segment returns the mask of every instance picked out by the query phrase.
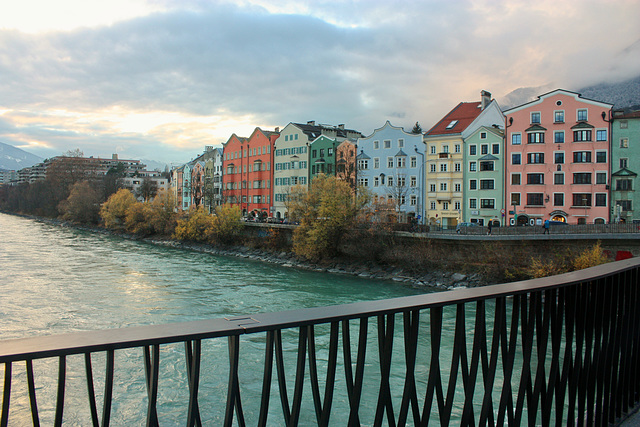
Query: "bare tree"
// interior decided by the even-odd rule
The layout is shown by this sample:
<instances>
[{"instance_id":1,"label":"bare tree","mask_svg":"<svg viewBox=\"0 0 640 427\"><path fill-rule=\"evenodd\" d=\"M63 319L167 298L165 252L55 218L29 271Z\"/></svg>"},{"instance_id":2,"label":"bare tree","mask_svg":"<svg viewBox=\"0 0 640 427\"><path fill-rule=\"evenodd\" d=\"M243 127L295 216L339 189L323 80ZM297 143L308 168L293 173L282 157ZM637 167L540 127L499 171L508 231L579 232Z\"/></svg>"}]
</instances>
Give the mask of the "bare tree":
<instances>
[{"instance_id":1,"label":"bare tree","mask_svg":"<svg viewBox=\"0 0 640 427\"><path fill-rule=\"evenodd\" d=\"M143 198L145 202L155 196L158 190L157 182L149 177L145 177L142 181L140 185L136 190L136 196Z\"/></svg>"}]
</instances>

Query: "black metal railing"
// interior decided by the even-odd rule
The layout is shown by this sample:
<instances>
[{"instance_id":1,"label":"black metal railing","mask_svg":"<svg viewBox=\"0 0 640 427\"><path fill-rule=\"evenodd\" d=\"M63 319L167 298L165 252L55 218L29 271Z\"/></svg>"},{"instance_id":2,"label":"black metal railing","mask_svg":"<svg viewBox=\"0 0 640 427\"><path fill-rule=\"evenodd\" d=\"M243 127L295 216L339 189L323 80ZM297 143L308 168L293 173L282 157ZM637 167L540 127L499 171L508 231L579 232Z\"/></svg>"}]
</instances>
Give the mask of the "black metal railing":
<instances>
[{"instance_id":1,"label":"black metal railing","mask_svg":"<svg viewBox=\"0 0 640 427\"><path fill-rule=\"evenodd\" d=\"M114 393L114 374L120 366L116 354L140 348L143 355L146 417L147 425L159 425L165 416L158 403L163 350L174 343L183 343L185 400L180 404L188 426L214 423L210 412L220 407L219 425L255 424L380 425L523 425L604 425L618 422L636 406L640 398L640 297L638 288L640 259L631 259L557 276L507 284L362 303L220 319L0 341L0 362L5 366L0 423L4 427L12 421L12 391L25 365L29 412L34 426L40 423L37 393L44 391L35 386L34 360L58 359L53 423L60 426L66 411L67 360L74 355L82 355L90 418L93 425L109 425L113 405L130 396ZM212 378L206 373L225 364L227 385L221 402L211 401L210 393L201 392ZM98 394L91 360L104 357L104 377ZM205 344L226 342L224 358L202 349ZM249 385L245 384L246 369L260 370L252 374L260 380ZM240 349L252 348L250 357ZM101 415L98 409L98 396L102 402Z\"/></svg>"}]
</instances>

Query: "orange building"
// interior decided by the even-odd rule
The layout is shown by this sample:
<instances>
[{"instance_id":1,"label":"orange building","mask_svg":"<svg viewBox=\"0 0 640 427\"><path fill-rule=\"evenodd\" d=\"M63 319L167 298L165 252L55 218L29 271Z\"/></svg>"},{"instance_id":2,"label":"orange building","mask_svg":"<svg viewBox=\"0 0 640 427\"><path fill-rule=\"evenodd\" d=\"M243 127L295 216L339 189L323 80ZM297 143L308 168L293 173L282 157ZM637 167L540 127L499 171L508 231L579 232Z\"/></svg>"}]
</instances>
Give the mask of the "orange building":
<instances>
[{"instance_id":1,"label":"orange building","mask_svg":"<svg viewBox=\"0 0 640 427\"><path fill-rule=\"evenodd\" d=\"M275 140L279 137L279 129L272 131L264 131L257 126L249 138L239 137L233 134L223 146L223 202L240 206L244 216L264 218L270 215L270 209L272 205L273 148Z\"/></svg>"}]
</instances>

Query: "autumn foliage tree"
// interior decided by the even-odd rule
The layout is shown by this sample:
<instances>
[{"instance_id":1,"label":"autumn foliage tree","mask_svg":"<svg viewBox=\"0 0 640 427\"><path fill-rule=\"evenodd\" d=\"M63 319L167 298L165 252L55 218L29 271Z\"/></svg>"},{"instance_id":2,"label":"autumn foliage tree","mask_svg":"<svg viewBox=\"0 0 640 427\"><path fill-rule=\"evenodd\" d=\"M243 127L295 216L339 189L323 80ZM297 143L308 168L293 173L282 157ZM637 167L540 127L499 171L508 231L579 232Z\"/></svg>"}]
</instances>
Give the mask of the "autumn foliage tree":
<instances>
[{"instance_id":1,"label":"autumn foliage tree","mask_svg":"<svg viewBox=\"0 0 640 427\"><path fill-rule=\"evenodd\" d=\"M346 231L353 226L356 218L360 212L369 201L369 194L361 189L354 195L348 183L331 176L320 174L314 178L308 189L301 186L293 187L288 204L290 218L300 221L300 225L295 229L293 237L293 249L295 253L308 259L318 259L337 255L342 238Z\"/></svg>"},{"instance_id":2,"label":"autumn foliage tree","mask_svg":"<svg viewBox=\"0 0 640 427\"><path fill-rule=\"evenodd\" d=\"M80 181L72 185L69 197L59 204L59 210L64 219L80 223L91 224L95 224L99 222L99 216L101 196L101 192L96 189L89 181Z\"/></svg>"},{"instance_id":3,"label":"autumn foliage tree","mask_svg":"<svg viewBox=\"0 0 640 427\"><path fill-rule=\"evenodd\" d=\"M139 203L131 191L126 189L120 189L107 200L102 206L100 210L100 215L106 227L116 229L125 227L126 221L127 209L133 205Z\"/></svg>"}]
</instances>

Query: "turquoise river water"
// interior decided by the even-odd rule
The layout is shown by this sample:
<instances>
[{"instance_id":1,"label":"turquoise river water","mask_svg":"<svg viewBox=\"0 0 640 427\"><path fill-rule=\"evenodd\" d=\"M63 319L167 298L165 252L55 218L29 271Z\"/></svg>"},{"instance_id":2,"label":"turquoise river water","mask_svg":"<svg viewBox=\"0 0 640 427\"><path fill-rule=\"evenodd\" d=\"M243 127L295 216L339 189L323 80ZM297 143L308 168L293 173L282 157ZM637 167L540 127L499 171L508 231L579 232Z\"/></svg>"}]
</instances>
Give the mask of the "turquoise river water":
<instances>
[{"instance_id":1,"label":"turquoise river water","mask_svg":"<svg viewBox=\"0 0 640 427\"><path fill-rule=\"evenodd\" d=\"M176 322L321 306L413 295L430 291L394 282L367 280L349 276L305 271L231 257L223 257L149 244L103 234L60 227L30 219L0 214L0 336L1 340L81 331ZM141 349L117 352L112 425L138 425L144 423L146 403ZM218 425L223 419L228 367L226 340L204 343L200 401L204 425ZM187 392L182 345L162 346L159 400L158 407L161 425L184 424ZM65 412L65 425L89 425L82 357L69 357ZM249 414L253 405L257 414L265 340L263 336L241 343L242 363L255 366L255 373L243 372L243 405ZM40 417L44 425L51 424L55 406L55 387L57 360L34 361ZM24 366L15 364L9 425L31 424L26 395ZM275 381L272 388L273 426L281 423L277 385ZM344 425L341 413L348 407L345 398L336 395L334 425ZM103 382L104 357L96 356L94 370L98 392ZM301 425L315 425L313 406L307 401L303 407ZM286 348L296 348L297 335L293 330L290 335L284 334ZM248 425L255 425L255 416L247 415ZM320 361L324 350L320 342L318 354ZM292 380L295 360L289 362Z\"/></svg>"}]
</instances>

